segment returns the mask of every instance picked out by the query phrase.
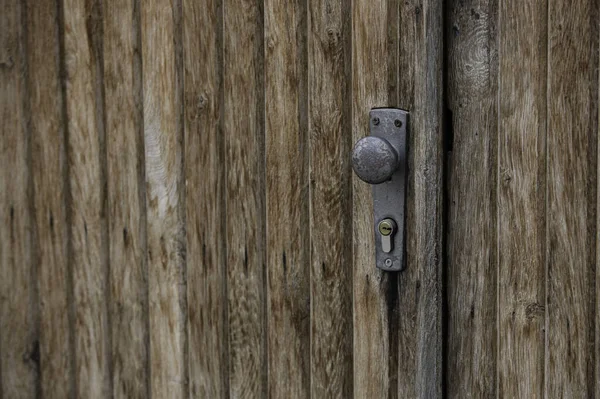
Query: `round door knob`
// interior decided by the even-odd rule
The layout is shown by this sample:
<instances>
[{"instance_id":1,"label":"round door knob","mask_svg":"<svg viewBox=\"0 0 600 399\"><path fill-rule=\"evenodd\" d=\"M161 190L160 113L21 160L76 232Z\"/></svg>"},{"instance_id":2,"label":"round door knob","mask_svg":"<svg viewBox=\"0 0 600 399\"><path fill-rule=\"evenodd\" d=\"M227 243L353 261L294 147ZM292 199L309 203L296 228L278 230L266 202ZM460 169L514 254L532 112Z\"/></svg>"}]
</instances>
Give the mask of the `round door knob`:
<instances>
[{"instance_id":1,"label":"round door knob","mask_svg":"<svg viewBox=\"0 0 600 399\"><path fill-rule=\"evenodd\" d=\"M353 169L360 179L371 184L379 184L389 180L398 168L399 164L398 154L389 142L382 138L374 136L368 136L359 140L355 145L352 156Z\"/></svg>"}]
</instances>

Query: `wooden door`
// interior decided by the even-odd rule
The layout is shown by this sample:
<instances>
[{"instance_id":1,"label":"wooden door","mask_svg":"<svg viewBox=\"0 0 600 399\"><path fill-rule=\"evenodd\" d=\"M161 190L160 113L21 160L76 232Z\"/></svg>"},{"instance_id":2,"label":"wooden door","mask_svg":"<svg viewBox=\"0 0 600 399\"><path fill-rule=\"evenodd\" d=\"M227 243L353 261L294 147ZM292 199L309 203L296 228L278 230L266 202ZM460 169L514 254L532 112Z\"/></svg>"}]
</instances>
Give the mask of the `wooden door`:
<instances>
[{"instance_id":1,"label":"wooden door","mask_svg":"<svg viewBox=\"0 0 600 399\"><path fill-rule=\"evenodd\" d=\"M171 398L440 397L442 393L442 205L443 17L441 0L261 0L89 0L0 0L1 205L0 242L0 398L135 397ZM383 273L374 267L371 188L351 174L350 155L354 141L368 134L368 111L374 107L399 107L410 111L410 167L407 230L407 269L401 273Z\"/></svg>"},{"instance_id":2,"label":"wooden door","mask_svg":"<svg viewBox=\"0 0 600 399\"><path fill-rule=\"evenodd\" d=\"M449 397L566 398L600 397L600 318L598 296L598 98L598 2L593 0L505 1L467 1L450 1L446 10L447 78L448 105L452 114L454 139L448 162L448 184L447 333L446 386Z\"/></svg>"}]
</instances>

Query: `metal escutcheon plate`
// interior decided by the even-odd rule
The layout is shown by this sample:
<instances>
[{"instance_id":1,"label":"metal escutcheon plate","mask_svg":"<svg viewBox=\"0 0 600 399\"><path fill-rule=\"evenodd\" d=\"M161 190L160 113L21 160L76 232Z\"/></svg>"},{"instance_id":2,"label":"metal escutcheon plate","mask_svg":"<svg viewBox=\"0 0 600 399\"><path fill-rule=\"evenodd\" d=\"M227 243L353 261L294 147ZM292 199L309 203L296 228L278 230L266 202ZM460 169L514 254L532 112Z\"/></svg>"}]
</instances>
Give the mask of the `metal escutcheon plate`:
<instances>
[{"instance_id":1,"label":"metal escutcheon plate","mask_svg":"<svg viewBox=\"0 0 600 399\"><path fill-rule=\"evenodd\" d=\"M399 271L405 268L405 217L406 187L408 171L408 139L407 135L408 129L408 112L399 109L382 108L370 110L370 135L385 139L396 149L400 163L390 180L380 184L374 184L372 188L374 211L373 231L375 236L376 252L376 266L382 270L391 271ZM391 252L385 253L382 249L381 235L378 230L378 223L387 218L394 219L398 228L393 237L393 247Z\"/></svg>"}]
</instances>

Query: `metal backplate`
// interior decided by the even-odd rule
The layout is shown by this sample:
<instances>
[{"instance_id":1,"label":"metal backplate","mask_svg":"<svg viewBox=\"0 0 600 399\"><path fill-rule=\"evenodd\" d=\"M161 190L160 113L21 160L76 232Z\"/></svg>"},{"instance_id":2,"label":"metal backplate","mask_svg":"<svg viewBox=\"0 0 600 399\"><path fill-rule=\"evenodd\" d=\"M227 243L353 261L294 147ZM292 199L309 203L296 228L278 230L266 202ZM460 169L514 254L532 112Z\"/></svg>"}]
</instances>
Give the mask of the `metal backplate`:
<instances>
[{"instance_id":1,"label":"metal backplate","mask_svg":"<svg viewBox=\"0 0 600 399\"><path fill-rule=\"evenodd\" d=\"M382 270L391 271L399 271L405 268L405 218L406 186L408 171L408 150L407 146L408 142L407 132L408 122L408 112L398 109L382 108L370 110L370 135L379 137L388 141L397 152L400 163L398 168L387 182L372 185L374 212L373 230L375 235L376 253L376 266ZM380 221L387 218L391 218L396 222L397 230L392 238L393 246L391 252L385 253L382 249L382 238L377 227Z\"/></svg>"}]
</instances>

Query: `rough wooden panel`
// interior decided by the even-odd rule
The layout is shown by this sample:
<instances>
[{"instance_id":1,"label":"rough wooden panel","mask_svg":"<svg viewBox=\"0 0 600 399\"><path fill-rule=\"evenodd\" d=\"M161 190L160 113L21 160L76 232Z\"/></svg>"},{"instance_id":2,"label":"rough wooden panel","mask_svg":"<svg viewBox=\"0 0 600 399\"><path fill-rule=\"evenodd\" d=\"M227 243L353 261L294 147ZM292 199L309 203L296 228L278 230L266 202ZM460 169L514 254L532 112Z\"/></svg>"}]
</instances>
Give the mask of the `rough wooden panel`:
<instances>
[{"instance_id":1,"label":"rough wooden panel","mask_svg":"<svg viewBox=\"0 0 600 399\"><path fill-rule=\"evenodd\" d=\"M407 251L406 269L398 276L397 322L398 362L397 378L398 398L411 397L416 397L415 389L416 345L417 297L418 293L417 286L418 270L411 263L411 255L408 251L412 237L408 235L410 223L414 223L412 214L415 204L411 203L410 190L407 195L405 236ZM422 8L420 0L406 0L399 2L399 22L398 39L399 43L398 60L398 95L397 106L410 112L409 119L409 146L414 136L412 132L413 128L412 115L415 104L415 77L417 70L417 55L415 47L416 34L423 28L417 29L422 22ZM409 172L409 190L415 185L411 180L411 168Z\"/></svg>"},{"instance_id":2,"label":"rough wooden panel","mask_svg":"<svg viewBox=\"0 0 600 399\"><path fill-rule=\"evenodd\" d=\"M354 397L359 398L373 398L394 397L398 394L397 379L398 370L397 323L399 312L396 308L398 295L397 273L382 272L374 266L373 205L371 186L354 175L352 202L353 214L353 280L354 352ZM396 87L397 75L397 49L389 39L397 33L398 3L393 0L374 2L367 0L356 0L352 8L352 136L354 142L369 134L369 111L374 107L397 106L397 94L392 88ZM341 239L348 238L342 234Z\"/></svg>"},{"instance_id":3,"label":"rough wooden panel","mask_svg":"<svg viewBox=\"0 0 600 399\"><path fill-rule=\"evenodd\" d=\"M353 388L352 319L352 219L350 161L351 141L349 84L350 74L350 1L310 0L308 6L308 70L310 162L311 296L311 397L351 397Z\"/></svg>"},{"instance_id":4,"label":"rough wooden panel","mask_svg":"<svg viewBox=\"0 0 600 399\"><path fill-rule=\"evenodd\" d=\"M251 0L233 2L224 0L224 129L226 161L226 230L228 293L229 353L230 392L232 397L257 397L266 395L266 356L265 233L264 133L263 52L263 14L262 3Z\"/></svg>"},{"instance_id":5,"label":"rough wooden panel","mask_svg":"<svg viewBox=\"0 0 600 399\"><path fill-rule=\"evenodd\" d=\"M290 2L279 0L266 0L265 5L265 83L266 187L267 231L268 331L268 395L274 398L307 398L310 394L310 261L308 186L307 97L305 38L306 32L306 3L301 0Z\"/></svg>"},{"instance_id":6,"label":"rough wooden panel","mask_svg":"<svg viewBox=\"0 0 600 399\"><path fill-rule=\"evenodd\" d=\"M24 100L27 94L24 79L23 34L22 13L20 1L1 0L0 5L1 12L0 19L0 203L0 363L0 398L34 398L36 393L39 359L36 319L34 304L35 292L32 277L32 244L31 229L32 219L30 203L30 170L28 166L30 145L24 111Z\"/></svg>"},{"instance_id":7,"label":"rough wooden panel","mask_svg":"<svg viewBox=\"0 0 600 399\"><path fill-rule=\"evenodd\" d=\"M545 181L546 91L546 3L539 1L523 3L504 2L500 3L499 20L499 88L498 157L498 253L499 270L498 281L498 395L505 397L542 397L544 376L545 267Z\"/></svg>"},{"instance_id":8,"label":"rough wooden panel","mask_svg":"<svg viewBox=\"0 0 600 399\"><path fill-rule=\"evenodd\" d=\"M102 93L102 35L101 6L99 2L84 3L73 0L65 0L63 9L64 15L64 51L66 74L66 104L68 136L68 161L70 184L70 214L74 296L73 301L75 316L75 364L77 396L83 397L108 395L110 391L110 356L107 305L107 283L108 251L106 239L107 227L105 211L105 159Z\"/></svg>"},{"instance_id":9,"label":"rough wooden panel","mask_svg":"<svg viewBox=\"0 0 600 399\"><path fill-rule=\"evenodd\" d=\"M32 145L32 167L35 214L37 285L39 300L39 335L40 387L42 396L50 398L65 398L74 396L74 324L69 325L69 304L72 297L72 280L68 251L69 230L66 205L68 184L65 131L64 94L60 79L59 40L59 19L56 0L44 0L32 4L28 2L27 13L27 37L29 104L31 115L30 125Z\"/></svg>"},{"instance_id":10,"label":"rough wooden panel","mask_svg":"<svg viewBox=\"0 0 600 399\"><path fill-rule=\"evenodd\" d=\"M147 230L149 294L151 395L157 398L165 397L180 398L187 395L186 327L185 232L185 210L183 178L183 138L181 114L181 81L176 43L180 43L178 32L180 5L176 0L159 0L143 3L141 10L142 60L143 68L143 118L145 139L147 219Z\"/></svg>"},{"instance_id":11,"label":"rough wooden panel","mask_svg":"<svg viewBox=\"0 0 600 399\"><path fill-rule=\"evenodd\" d=\"M220 0L200 2L193 0L183 0L183 31L185 107L185 161L188 291L188 326L189 340L190 396L196 398L225 398L228 393L226 272L224 266L226 233L223 224L225 214L224 199L225 160L221 125L222 77L221 42L222 17Z\"/></svg>"},{"instance_id":12,"label":"rough wooden panel","mask_svg":"<svg viewBox=\"0 0 600 399\"><path fill-rule=\"evenodd\" d=\"M451 1L448 8L446 30L448 62L447 95L454 138L451 149L451 159L447 160L448 170L448 237L447 292L448 296L447 365L448 396L457 398L496 396L497 332L496 328L497 308L497 275L498 271L496 245L497 185L497 48L496 40L497 0L482 1Z\"/></svg>"},{"instance_id":13,"label":"rough wooden panel","mask_svg":"<svg viewBox=\"0 0 600 399\"><path fill-rule=\"evenodd\" d=\"M594 397L594 341L595 253L597 234L595 223L596 218L598 105L598 2L594 0L561 1L551 0L548 4L548 83L547 168L547 283L546 362L546 397Z\"/></svg>"},{"instance_id":14,"label":"rough wooden panel","mask_svg":"<svg viewBox=\"0 0 600 399\"><path fill-rule=\"evenodd\" d=\"M149 396L148 313L148 294L146 260L146 233L144 155L141 98L141 69L139 47L139 4L129 0L105 0L104 5L104 72L107 162L107 185L109 228L109 254L111 263L109 293L111 299L110 312L112 335L111 347L113 364L112 379L114 397L139 398Z\"/></svg>"},{"instance_id":15,"label":"rough wooden panel","mask_svg":"<svg viewBox=\"0 0 600 399\"><path fill-rule=\"evenodd\" d=\"M443 53L442 48L443 25L442 2L438 0L430 0L422 2L400 2L400 45L398 106L410 111L409 155L409 172L406 231L407 243L407 269L399 274L398 289L399 334L398 343L398 397L413 397L430 398L442 396L442 169L442 142L444 133L442 129L442 103L443 99L442 68Z\"/></svg>"}]
</instances>

